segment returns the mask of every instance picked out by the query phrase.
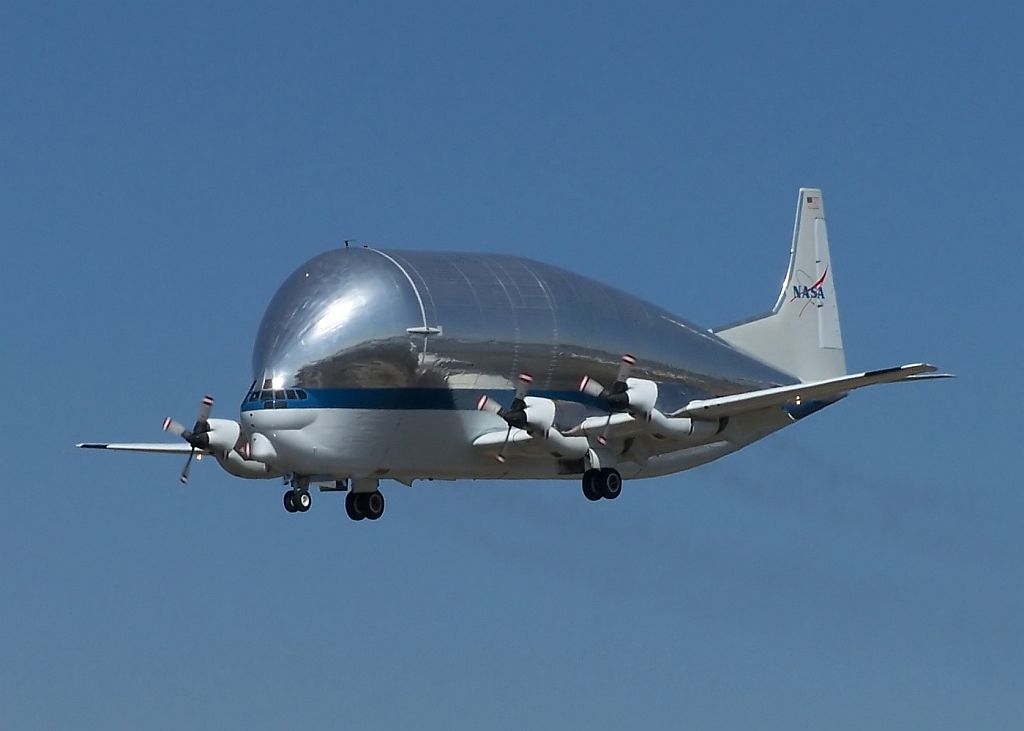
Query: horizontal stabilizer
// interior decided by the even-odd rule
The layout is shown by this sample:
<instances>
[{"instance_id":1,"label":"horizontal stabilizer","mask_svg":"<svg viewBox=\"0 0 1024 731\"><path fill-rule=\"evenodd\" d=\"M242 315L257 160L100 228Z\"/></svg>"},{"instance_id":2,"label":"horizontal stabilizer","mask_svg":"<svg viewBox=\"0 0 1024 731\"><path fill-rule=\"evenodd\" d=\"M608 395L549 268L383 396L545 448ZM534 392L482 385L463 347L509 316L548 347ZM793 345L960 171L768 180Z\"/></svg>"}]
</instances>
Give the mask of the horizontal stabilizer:
<instances>
[{"instance_id":1,"label":"horizontal stabilizer","mask_svg":"<svg viewBox=\"0 0 1024 731\"><path fill-rule=\"evenodd\" d=\"M103 449L115 451L141 452L146 453L189 454L193 448L187 443L176 444L170 443L80 443L75 447L89 449Z\"/></svg>"},{"instance_id":2,"label":"horizontal stabilizer","mask_svg":"<svg viewBox=\"0 0 1024 731\"><path fill-rule=\"evenodd\" d=\"M709 399L692 401L670 416L688 416L697 419L710 419L726 417L773 406L792 404L799 405L807 402L836 400L852 390L866 386L884 383L952 377L948 374L936 374L936 367L928 364L910 364L901 366L817 381L773 388Z\"/></svg>"}]
</instances>

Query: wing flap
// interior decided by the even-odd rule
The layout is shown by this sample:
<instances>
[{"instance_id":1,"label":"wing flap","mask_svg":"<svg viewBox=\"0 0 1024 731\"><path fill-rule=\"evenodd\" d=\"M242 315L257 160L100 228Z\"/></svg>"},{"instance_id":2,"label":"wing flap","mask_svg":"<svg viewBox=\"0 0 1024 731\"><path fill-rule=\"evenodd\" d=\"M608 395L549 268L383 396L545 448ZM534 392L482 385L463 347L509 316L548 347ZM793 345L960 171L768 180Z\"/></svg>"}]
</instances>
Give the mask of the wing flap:
<instances>
[{"instance_id":1,"label":"wing flap","mask_svg":"<svg viewBox=\"0 0 1024 731\"><path fill-rule=\"evenodd\" d=\"M950 377L950 374L936 374L937 367L929 364L918 363L871 371L824 380L779 387L709 399L694 400L669 416L689 416L696 419L707 419L720 418L769 407L803 403L808 401L837 399L854 389L877 384Z\"/></svg>"},{"instance_id":2,"label":"wing flap","mask_svg":"<svg viewBox=\"0 0 1024 731\"><path fill-rule=\"evenodd\" d=\"M634 436L642 431L635 418L629 413L614 413L612 414L587 417L580 424L565 432L568 436L595 436L599 434L606 433L609 439L623 439Z\"/></svg>"}]
</instances>

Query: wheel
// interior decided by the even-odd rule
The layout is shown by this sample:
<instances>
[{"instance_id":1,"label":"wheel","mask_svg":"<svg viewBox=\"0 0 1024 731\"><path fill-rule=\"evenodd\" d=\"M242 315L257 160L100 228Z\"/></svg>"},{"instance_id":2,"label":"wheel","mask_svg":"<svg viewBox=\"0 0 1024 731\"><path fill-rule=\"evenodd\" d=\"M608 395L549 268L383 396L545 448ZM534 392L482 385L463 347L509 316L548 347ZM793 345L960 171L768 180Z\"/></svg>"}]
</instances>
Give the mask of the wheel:
<instances>
[{"instance_id":1,"label":"wheel","mask_svg":"<svg viewBox=\"0 0 1024 731\"><path fill-rule=\"evenodd\" d=\"M290 513L294 513L298 510L294 501L294 490L289 490L284 493L283 499L283 503L286 510Z\"/></svg>"},{"instance_id":2,"label":"wheel","mask_svg":"<svg viewBox=\"0 0 1024 731\"><path fill-rule=\"evenodd\" d=\"M596 483L601 496L607 499L612 500L617 498L621 492L622 486L622 479L620 474L615 468L602 468L597 478Z\"/></svg>"},{"instance_id":3,"label":"wheel","mask_svg":"<svg viewBox=\"0 0 1024 731\"><path fill-rule=\"evenodd\" d=\"M377 520L382 516L385 508L385 501L383 495L378 491L368 493L360 493L358 506L361 513L369 520Z\"/></svg>"},{"instance_id":4,"label":"wheel","mask_svg":"<svg viewBox=\"0 0 1024 731\"><path fill-rule=\"evenodd\" d=\"M582 479L582 490L585 497L591 501L596 501L601 499L602 495L598 488L597 484L599 476L599 471L594 469L589 469L584 472Z\"/></svg>"},{"instance_id":5,"label":"wheel","mask_svg":"<svg viewBox=\"0 0 1024 731\"><path fill-rule=\"evenodd\" d=\"M359 507L356 493L349 492L346 496L345 503L346 512L349 518L355 521L363 520L365 516L363 514L359 509Z\"/></svg>"},{"instance_id":6,"label":"wheel","mask_svg":"<svg viewBox=\"0 0 1024 731\"><path fill-rule=\"evenodd\" d=\"M295 491L295 496L293 499L296 509L300 512L305 512L310 509L312 501L310 493L306 490Z\"/></svg>"}]
</instances>

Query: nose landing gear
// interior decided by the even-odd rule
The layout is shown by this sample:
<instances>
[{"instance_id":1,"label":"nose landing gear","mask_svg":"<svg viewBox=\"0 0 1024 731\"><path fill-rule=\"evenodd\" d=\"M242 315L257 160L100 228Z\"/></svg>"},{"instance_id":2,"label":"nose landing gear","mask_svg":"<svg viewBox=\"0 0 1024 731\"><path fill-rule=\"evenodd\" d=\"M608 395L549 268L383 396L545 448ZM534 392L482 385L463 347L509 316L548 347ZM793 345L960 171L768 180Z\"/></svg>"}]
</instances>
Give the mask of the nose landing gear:
<instances>
[{"instance_id":1,"label":"nose landing gear","mask_svg":"<svg viewBox=\"0 0 1024 731\"><path fill-rule=\"evenodd\" d=\"M283 498L283 503L285 508L289 513L302 512L306 512L311 508L312 500L309 490L309 477L292 477L291 484L292 488L285 492Z\"/></svg>"},{"instance_id":2,"label":"nose landing gear","mask_svg":"<svg viewBox=\"0 0 1024 731\"><path fill-rule=\"evenodd\" d=\"M312 500L308 489L290 489L284 493L283 500L284 506L287 511L291 513L308 511L311 506Z\"/></svg>"}]
</instances>

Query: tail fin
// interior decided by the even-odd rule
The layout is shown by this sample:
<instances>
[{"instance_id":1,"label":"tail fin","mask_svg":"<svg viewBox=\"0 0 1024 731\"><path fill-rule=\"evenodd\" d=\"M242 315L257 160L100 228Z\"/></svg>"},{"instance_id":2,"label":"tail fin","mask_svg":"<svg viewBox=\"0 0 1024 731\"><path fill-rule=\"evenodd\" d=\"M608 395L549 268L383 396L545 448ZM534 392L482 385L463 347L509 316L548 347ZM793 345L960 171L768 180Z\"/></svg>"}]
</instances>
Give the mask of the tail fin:
<instances>
[{"instance_id":1,"label":"tail fin","mask_svg":"<svg viewBox=\"0 0 1024 731\"><path fill-rule=\"evenodd\" d=\"M847 374L842 341L833 269L830 258L822 193L819 189L801 188L799 193L790 264L778 301L771 313L715 330L716 334L731 345L803 381L822 380Z\"/></svg>"}]
</instances>

